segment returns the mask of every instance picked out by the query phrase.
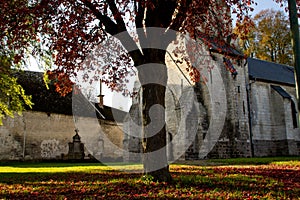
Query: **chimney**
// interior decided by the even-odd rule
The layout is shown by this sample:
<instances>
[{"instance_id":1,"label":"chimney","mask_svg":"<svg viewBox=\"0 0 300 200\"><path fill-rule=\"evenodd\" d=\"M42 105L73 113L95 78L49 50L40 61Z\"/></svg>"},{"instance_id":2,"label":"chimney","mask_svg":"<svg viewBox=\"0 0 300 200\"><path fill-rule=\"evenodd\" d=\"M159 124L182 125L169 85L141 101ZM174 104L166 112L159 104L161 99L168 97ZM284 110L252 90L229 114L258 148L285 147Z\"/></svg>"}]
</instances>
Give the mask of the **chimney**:
<instances>
[{"instance_id":1,"label":"chimney","mask_svg":"<svg viewBox=\"0 0 300 200\"><path fill-rule=\"evenodd\" d=\"M100 94L96 97L99 97L99 107L103 108L104 103L103 100L104 95L102 93L102 81L100 78Z\"/></svg>"}]
</instances>

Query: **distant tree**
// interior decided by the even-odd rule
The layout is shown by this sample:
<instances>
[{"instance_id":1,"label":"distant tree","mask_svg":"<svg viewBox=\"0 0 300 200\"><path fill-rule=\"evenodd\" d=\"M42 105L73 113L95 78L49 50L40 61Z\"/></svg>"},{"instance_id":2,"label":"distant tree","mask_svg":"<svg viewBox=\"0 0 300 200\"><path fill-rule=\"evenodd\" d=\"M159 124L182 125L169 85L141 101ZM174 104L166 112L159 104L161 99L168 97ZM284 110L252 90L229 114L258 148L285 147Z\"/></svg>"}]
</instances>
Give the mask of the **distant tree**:
<instances>
[{"instance_id":1,"label":"distant tree","mask_svg":"<svg viewBox=\"0 0 300 200\"><path fill-rule=\"evenodd\" d=\"M10 117L14 117L15 113L22 114L20 113L26 109L26 107L32 107L31 96L26 95L24 90L21 85L17 82L17 78L14 77L13 74L16 70L11 69L12 63L12 59L8 56L1 54L3 55L0 55L0 87L0 125L4 124L3 123L2 121L5 117L9 116Z\"/></svg>"},{"instance_id":2,"label":"distant tree","mask_svg":"<svg viewBox=\"0 0 300 200\"><path fill-rule=\"evenodd\" d=\"M251 27L246 40L241 40L240 45L244 52L247 56L274 62L283 64L292 65L293 61L293 57L291 40L289 24L289 20L283 11L275 11L271 9L263 10L253 17L253 23ZM238 35L241 34L237 32Z\"/></svg>"},{"instance_id":3,"label":"distant tree","mask_svg":"<svg viewBox=\"0 0 300 200\"><path fill-rule=\"evenodd\" d=\"M22 0L4 1L0 0L0 7L1 12L0 19L0 125L2 125L2 120L7 117L14 117L15 113L21 114L22 111L32 107L31 96L27 95L15 76L19 72L23 71L24 67L28 66L29 62L28 61L30 56L36 56L39 65L50 66L52 62L51 59L52 53L47 50L43 50L40 40L41 28L38 23L39 19L32 13L34 11L27 9L35 2L31 0Z\"/></svg>"},{"instance_id":4,"label":"distant tree","mask_svg":"<svg viewBox=\"0 0 300 200\"><path fill-rule=\"evenodd\" d=\"M32 106L31 96L26 95L24 90L21 85L17 82L17 78L13 75L18 71L19 71L22 64L21 56L18 53L14 45L8 45L8 37L14 37L14 33L12 30L9 34L9 30L2 32L2 36L4 36L0 38L0 125L2 125L4 120L7 116L12 117L17 113L19 114L27 108ZM22 42L26 43L30 40L24 36L20 41L19 46Z\"/></svg>"}]
</instances>

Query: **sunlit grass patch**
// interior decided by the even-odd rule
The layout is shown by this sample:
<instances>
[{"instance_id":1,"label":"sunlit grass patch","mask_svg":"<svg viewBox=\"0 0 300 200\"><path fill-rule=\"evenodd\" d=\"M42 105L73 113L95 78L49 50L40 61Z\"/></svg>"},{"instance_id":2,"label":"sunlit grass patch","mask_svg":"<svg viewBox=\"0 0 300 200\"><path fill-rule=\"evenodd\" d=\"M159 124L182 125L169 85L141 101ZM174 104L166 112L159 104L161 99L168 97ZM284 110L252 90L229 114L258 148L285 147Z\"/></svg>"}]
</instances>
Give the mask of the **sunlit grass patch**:
<instances>
[{"instance_id":1,"label":"sunlit grass patch","mask_svg":"<svg viewBox=\"0 0 300 200\"><path fill-rule=\"evenodd\" d=\"M60 173L79 172L83 172L102 171L108 171L112 169L106 166L87 166L83 167L79 166L61 167L33 167L35 166L29 167L25 167L27 168L21 167L12 167L9 166L5 167L0 167L0 173Z\"/></svg>"},{"instance_id":2,"label":"sunlit grass patch","mask_svg":"<svg viewBox=\"0 0 300 200\"><path fill-rule=\"evenodd\" d=\"M59 173L82 172L89 172L93 173L105 171L112 171L119 170L117 171L140 172L143 168L144 167L140 164L128 164L116 163L112 163L109 165L104 165L100 163L96 164L92 163L93 164L83 163L53 163L53 167L50 163L30 163L32 164L24 163L18 163L20 164L15 164L7 166L0 166L0 173L32 173L36 172L41 173Z\"/></svg>"},{"instance_id":3,"label":"sunlit grass patch","mask_svg":"<svg viewBox=\"0 0 300 200\"><path fill-rule=\"evenodd\" d=\"M296 167L300 167L300 159L296 160L292 160L282 161L274 161L270 162L270 164L281 165Z\"/></svg>"},{"instance_id":4,"label":"sunlit grass patch","mask_svg":"<svg viewBox=\"0 0 300 200\"><path fill-rule=\"evenodd\" d=\"M272 164L291 165L300 165L300 157L293 157L287 156L289 157L272 157L254 158L238 158L220 159L213 159L209 160L209 162L220 163L218 164L229 165L263 165Z\"/></svg>"}]
</instances>

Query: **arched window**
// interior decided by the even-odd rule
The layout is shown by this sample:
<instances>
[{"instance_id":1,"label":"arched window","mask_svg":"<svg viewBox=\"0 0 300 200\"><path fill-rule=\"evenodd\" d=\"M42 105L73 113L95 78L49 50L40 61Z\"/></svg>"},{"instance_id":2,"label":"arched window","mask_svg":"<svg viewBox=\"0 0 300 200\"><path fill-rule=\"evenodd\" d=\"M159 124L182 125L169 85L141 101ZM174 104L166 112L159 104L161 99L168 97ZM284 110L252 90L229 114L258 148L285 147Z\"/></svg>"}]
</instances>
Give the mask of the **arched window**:
<instances>
[{"instance_id":1,"label":"arched window","mask_svg":"<svg viewBox=\"0 0 300 200\"><path fill-rule=\"evenodd\" d=\"M298 127L297 118L297 112L295 104L293 100L291 98L291 110L292 114L293 128L297 128Z\"/></svg>"}]
</instances>

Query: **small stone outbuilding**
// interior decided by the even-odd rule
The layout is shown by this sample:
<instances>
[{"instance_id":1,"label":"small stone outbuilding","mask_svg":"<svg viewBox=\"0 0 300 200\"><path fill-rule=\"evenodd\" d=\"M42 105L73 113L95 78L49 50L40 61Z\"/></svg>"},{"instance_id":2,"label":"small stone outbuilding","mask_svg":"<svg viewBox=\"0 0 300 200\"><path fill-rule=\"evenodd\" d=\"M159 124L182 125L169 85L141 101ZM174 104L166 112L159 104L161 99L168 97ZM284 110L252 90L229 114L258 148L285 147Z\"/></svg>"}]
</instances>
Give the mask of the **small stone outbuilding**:
<instances>
[{"instance_id":1,"label":"small stone outbuilding","mask_svg":"<svg viewBox=\"0 0 300 200\"><path fill-rule=\"evenodd\" d=\"M122 160L123 130L122 120L126 116L126 112L106 106L101 106L97 103L89 102L81 93L75 94L69 94L64 97L60 96L55 90L54 86L50 85L49 91L46 87L43 81L43 73L25 71L27 72L17 74L19 83L23 86L25 90L32 98L34 104L32 109L24 112L21 116L17 115L13 118L8 118L3 121L4 125L0 127L0 160L53 160L68 159L69 147L69 143L73 141L74 130L78 129L82 144L84 148L84 159L96 158L105 161L118 161ZM81 159L83 155L79 155Z\"/></svg>"}]
</instances>

